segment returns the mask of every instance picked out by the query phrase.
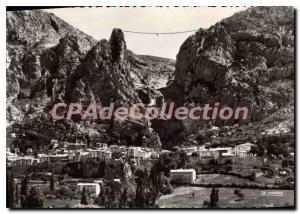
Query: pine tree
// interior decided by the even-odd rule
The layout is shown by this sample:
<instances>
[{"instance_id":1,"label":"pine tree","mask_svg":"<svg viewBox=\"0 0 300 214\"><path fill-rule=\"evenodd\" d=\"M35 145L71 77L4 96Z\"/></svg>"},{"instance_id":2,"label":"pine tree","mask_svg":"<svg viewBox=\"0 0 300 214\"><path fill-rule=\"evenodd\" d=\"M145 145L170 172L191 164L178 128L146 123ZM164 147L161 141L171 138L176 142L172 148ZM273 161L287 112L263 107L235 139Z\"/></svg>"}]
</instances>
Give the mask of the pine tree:
<instances>
[{"instance_id":1,"label":"pine tree","mask_svg":"<svg viewBox=\"0 0 300 214\"><path fill-rule=\"evenodd\" d=\"M26 176L22 179L21 186L21 195L22 195L26 196L28 191L28 182L29 178L28 175L24 175Z\"/></svg>"},{"instance_id":2,"label":"pine tree","mask_svg":"<svg viewBox=\"0 0 300 214\"><path fill-rule=\"evenodd\" d=\"M52 172L50 179L50 189L53 193L54 189L54 177Z\"/></svg>"},{"instance_id":3,"label":"pine tree","mask_svg":"<svg viewBox=\"0 0 300 214\"><path fill-rule=\"evenodd\" d=\"M20 198L20 193L19 188L17 183L15 186L15 206L18 207Z\"/></svg>"},{"instance_id":4,"label":"pine tree","mask_svg":"<svg viewBox=\"0 0 300 214\"><path fill-rule=\"evenodd\" d=\"M21 207L24 208L28 205L26 205L26 200L28 192L28 181L29 179L28 175L25 175L22 180L21 183L21 188L20 193L21 193L20 197Z\"/></svg>"},{"instance_id":5,"label":"pine tree","mask_svg":"<svg viewBox=\"0 0 300 214\"><path fill-rule=\"evenodd\" d=\"M86 193L86 191L85 187L83 187L81 199L81 204L86 205L88 204Z\"/></svg>"},{"instance_id":6,"label":"pine tree","mask_svg":"<svg viewBox=\"0 0 300 214\"><path fill-rule=\"evenodd\" d=\"M15 186L14 181L14 177L13 172L8 178L8 190L7 188L9 198L8 199L8 207L10 208L14 208L15 206L15 189L14 191Z\"/></svg>"},{"instance_id":7,"label":"pine tree","mask_svg":"<svg viewBox=\"0 0 300 214\"><path fill-rule=\"evenodd\" d=\"M217 207L217 205L219 198L219 191L218 189L212 188L210 196L210 206L213 207Z\"/></svg>"}]
</instances>

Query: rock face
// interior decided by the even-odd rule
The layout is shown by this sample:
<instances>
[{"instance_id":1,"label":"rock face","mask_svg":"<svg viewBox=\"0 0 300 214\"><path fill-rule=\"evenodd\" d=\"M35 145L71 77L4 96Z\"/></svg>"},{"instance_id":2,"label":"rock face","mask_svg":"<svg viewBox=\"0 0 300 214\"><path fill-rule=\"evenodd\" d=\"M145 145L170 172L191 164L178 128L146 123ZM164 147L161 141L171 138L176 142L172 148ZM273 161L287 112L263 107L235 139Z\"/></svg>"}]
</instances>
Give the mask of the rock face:
<instances>
[{"instance_id":1,"label":"rock face","mask_svg":"<svg viewBox=\"0 0 300 214\"><path fill-rule=\"evenodd\" d=\"M178 105L209 104L218 102L225 106L237 107L249 107L248 120L238 126L234 125L237 121L210 121L209 123L201 121L183 121L181 129L173 123L158 126L165 136L160 139L167 142L174 137L178 140L183 132L186 138L177 144L185 142L194 143L230 144L230 142L240 143L245 142L253 142L257 139L267 137L260 135L273 127L277 130L284 125L287 134L293 134L294 96L294 9L290 7L254 7L235 14L231 17L225 19L207 29L199 29L195 34L191 36L181 45L176 62L175 78L169 86L160 90L168 101L175 101ZM220 127L220 132L211 135L210 130L212 125Z\"/></svg>"},{"instance_id":2,"label":"rock face","mask_svg":"<svg viewBox=\"0 0 300 214\"><path fill-rule=\"evenodd\" d=\"M261 120L265 116L276 111L286 105L292 104L294 98L293 93L294 61L294 10L290 7L255 7L236 14L229 18L223 20L207 29L201 29L189 38L183 43L177 56L175 78L174 83L168 88L163 90L167 97L181 91L177 102L182 103L210 103L215 101L232 107L239 106L247 106L251 111L251 121Z\"/></svg>"},{"instance_id":3,"label":"rock face","mask_svg":"<svg viewBox=\"0 0 300 214\"><path fill-rule=\"evenodd\" d=\"M55 102L75 102L85 104L96 102L107 107L112 101L117 106L138 103L155 104L156 100L162 98L162 94L155 89L163 86L174 74L174 61L157 57L138 56L127 49L123 32L119 29L113 29L110 39L98 41L71 26L62 20L51 14L38 10L29 11L21 11L7 12L7 121L9 133L16 133L19 138L14 142L21 142L22 147L46 143L53 138L73 141L74 136L79 137L92 133L93 137L100 139L105 138L108 143L121 143L131 145L138 145L142 143L141 138L151 147L161 147L160 140L157 134L145 123L138 123L137 128L127 128L134 126L130 123L121 125L110 125L104 129L98 129L95 125L81 124L69 124L65 121L53 123L49 117L48 111ZM160 85L159 78L163 79ZM164 69L162 73L160 68Z\"/></svg>"},{"instance_id":4,"label":"rock face","mask_svg":"<svg viewBox=\"0 0 300 214\"><path fill-rule=\"evenodd\" d=\"M67 78L81 62L88 50L96 44L96 40L74 28L62 20L51 14L38 10L33 10L29 11L19 11L7 12L7 73L7 122L22 121L29 112L29 109L36 109L33 114L57 98L63 99Z\"/></svg>"},{"instance_id":5,"label":"rock face","mask_svg":"<svg viewBox=\"0 0 300 214\"><path fill-rule=\"evenodd\" d=\"M146 75L154 76L160 71L152 61L136 55L127 49L123 32L119 29L113 29L110 40L104 40L98 41L71 26L62 20L51 14L39 10L19 11L7 12L7 122L21 121L27 117L34 117L36 112L56 102L62 101L87 103L92 102L98 102L106 106L112 101L118 104L143 102L148 103L155 102L156 98L161 97L161 93L154 88L158 85L144 80ZM175 70L173 64L169 66L168 62L160 61L159 65L166 64L165 71L171 73ZM169 77L163 74L164 82Z\"/></svg>"},{"instance_id":6,"label":"rock face","mask_svg":"<svg viewBox=\"0 0 300 214\"><path fill-rule=\"evenodd\" d=\"M182 143L193 144L228 142L247 142L265 132L283 130L289 134L293 134L294 120L294 9L289 7L254 7L223 20L207 29L201 29L185 41L180 48L174 69L175 62L169 59L150 56L139 56L127 49L123 32L119 29L113 29L110 39L98 41L71 26L53 15L39 10L7 12L7 122L17 124L21 131L20 136L29 132L28 142L34 138L35 142L48 141L52 138L63 139L67 136L72 137L95 133L96 138L106 138L107 142L137 145L143 141L147 146L171 148ZM84 103L96 102L105 106L112 102L118 105L128 105L140 102L151 105L160 103L163 99L175 102L177 106L187 104L219 102L223 105L234 107L245 106L250 109L249 119L238 127L231 121L226 124L215 121L203 125L193 121L152 121L151 127L139 120L107 128L97 128L97 125L52 123L47 112L53 103L62 101ZM220 126L220 131L210 130L212 125ZM43 136L37 132L44 128L52 132L42 132ZM13 127L9 127L13 133L17 131Z\"/></svg>"}]
</instances>

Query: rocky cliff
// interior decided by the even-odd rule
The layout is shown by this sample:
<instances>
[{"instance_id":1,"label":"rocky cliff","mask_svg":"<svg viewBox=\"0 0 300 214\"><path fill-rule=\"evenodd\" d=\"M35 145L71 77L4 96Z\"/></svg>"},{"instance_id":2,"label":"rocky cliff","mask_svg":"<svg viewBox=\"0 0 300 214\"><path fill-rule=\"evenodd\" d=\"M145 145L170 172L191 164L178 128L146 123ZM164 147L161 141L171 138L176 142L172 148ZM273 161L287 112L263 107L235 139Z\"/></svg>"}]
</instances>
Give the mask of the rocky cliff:
<instances>
[{"instance_id":1,"label":"rocky cliff","mask_svg":"<svg viewBox=\"0 0 300 214\"><path fill-rule=\"evenodd\" d=\"M293 126L294 94L294 9L290 7L254 7L238 13L219 22L207 29L201 29L187 39L182 45L177 56L176 64L175 79L170 86L161 90L167 99L171 100L177 97L175 101L181 105L185 104L198 103L202 104L218 102L225 106L237 107L246 106L249 110L248 119L242 128L244 132L256 130L251 135L258 134L271 127L277 130L280 123L290 133ZM204 132L212 126L199 126L193 121L186 121L186 131L198 136L200 132ZM232 126L237 122L233 121L223 125L217 121L211 121L209 125L216 125L222 127L226 125ZM239 133L236 139L243 139L243 134ZM221 137L217 140L221 142L229 140ZM248 127L249 122L254 127ZM224 137L228 131L224 131ZM197 142L196 138L190 137Z\"/></svg>"},{"instance_id":2,"label":"rocky cliff","mask_svg":"<svg viewBox=\"0 0 300 214\"><path fill-rule=\"evenodd\" d=\"M42 139L38 130L50 128L52 123L47 114L49 106L58 101L86 103L97 102L106 105L112 102L121 105L139 102L154 104L157 98L173 101L178 105L219 102L223 105L234 107L245 106L251 110L248 120L238 124L234 121L225 122L213 121L206 123L191 121L152 121L152 129L144 124L130 123L107 128L83 124L63 125L54 123L51 133L44 140L63 137L61 133L78 136L93 132L97 136L106 136L107 142L118 142L131 145L139 145L144 135L149 145L160 146L160 139L164 148L170 148L179 144L199 144L208 143L212 145L230 143L253 142L266 137L266 134L292 137L294 132L294 9L290 7L254 7L233 15L206 29L201 29L187 39L180 48L174 69L174 61L157 57L136 55L127 48L123 32L119 29L114 29L109 40L98 41L71 26L53 15L39 10L27 11L7 12L7 120L8 124L17 122L20 132L25 134L29 132L25 127L35 127L31 130L29 139Z\"/></svg>"},{"instance_id":3,"label":"rocky cliff","mask_svg":"<svg viewBox=\"0 0 300 214\"><path fill-rule=\"evenodd\" d=\"M171 60L153 57L139 56L127 49L123 32L119 29L114 29L109 40L98 41L78 30L54 15L40 10L31 10L29 11L17 11L7 12L7 97L7 122L9 126L16 122L24 125L40 123L40 130L49 120L49 108L56 102L76 102L86 104L94 101L105 106L114 101L116 105L142 102L147 104L155 102L156 98L163 96L156 88L165 86L167 81L173 76L175 63ZM54 130L50 136L45 138L57 137ZM144 127L139 129L148 129Z\"/></svg>"},{"instance_id":4,"label":"rocky cliff","mask_svg":"<svg viewBox=\"0 0 300 214\"><path fill-rule=\"evenodd\" d=\"M208 29L201 29L194 35L190 37L183 43L177 56L175 79L174 83L175 87L183 91L180 98L180 102L195 102L206 103L210 101L217 100L223 104L232 106L237 105L245 105L250 107L253 111L252 119L256 120L256 111L261 116L277 110L293 100L294 57L294 12L293 8L287 7L255 7L239 13L216 24Z\"/></svg>"},{"instance_id":5,"label":"rocky cliff","mask_svg":"<svg viewBox=\"0 0 300 214\"><path fill-rule=\"evenodd\" d=\"M24 108L33 108L43 102L47 103L59 100L82 102L96 101L106 104L111 101L122 103L127 102L149 102L162 94L154 88L165 86L167 80L174 70L174 62L157 57L157 60L152 57L138 56L127 49L123 31L114 28L109 41L105 40L98 41L71 26L62 20L51 14L38 10L20 11L7 12L7 79L8 121L21 120L28 111ZM154 78L160 75L163 79L162 84L156 83ZM165 69L166 75L160 73L159 65Z\"/></svg>"}]
</instances>

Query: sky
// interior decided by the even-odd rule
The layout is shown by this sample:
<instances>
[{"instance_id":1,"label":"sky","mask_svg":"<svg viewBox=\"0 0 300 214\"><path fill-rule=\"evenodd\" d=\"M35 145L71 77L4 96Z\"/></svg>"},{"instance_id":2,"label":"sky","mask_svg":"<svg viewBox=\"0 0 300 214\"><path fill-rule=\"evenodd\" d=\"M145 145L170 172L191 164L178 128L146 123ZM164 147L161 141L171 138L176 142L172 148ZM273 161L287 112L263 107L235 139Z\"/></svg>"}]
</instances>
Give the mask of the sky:
<instances>
[{"instance_id":1,"label":"sky","mask_svg":"<svg viewBox=\"0 0 300 214\"><path fill-rule=\"evenodd\" d=\"M219 21L234 14L236 12L248 9L245 7L143 7L131 7L127 8L123 7L102 7L94 8L71 8L47 9L46 11L54 14L80 30L98 40L105 39L109 39L113 28L119 28L123 30L146 32L172 32L185 31L203 28L207 28ZM125 39L127 48L137 54L158 56L168 58L175 59L181 45L187 38L195 32L181 34L163 35L154 35L134 34L125 32Z\"/></svg>"}]
</instances>

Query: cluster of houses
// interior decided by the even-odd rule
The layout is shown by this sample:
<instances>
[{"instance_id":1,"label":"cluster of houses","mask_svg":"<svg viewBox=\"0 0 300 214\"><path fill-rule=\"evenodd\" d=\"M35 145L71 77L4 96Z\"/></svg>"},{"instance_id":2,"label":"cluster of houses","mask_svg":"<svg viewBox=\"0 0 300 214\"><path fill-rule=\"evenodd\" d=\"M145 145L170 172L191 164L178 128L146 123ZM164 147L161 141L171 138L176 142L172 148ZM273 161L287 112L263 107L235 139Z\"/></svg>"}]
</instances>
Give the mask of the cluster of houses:
<instances>
[{"instance_id":1,"label":"cluster of houses","mask_svg":"<svg viewBox=\"0 0 300 214\"><path fill-rule=\"evenodd\" d=\"M61 142L52 139L51 144L51 150L47 153L33 154L32 149L28 148L25 155L21 154L16 147L12 153L8 147L6 153L7 164L10 166L29 166L40 163L51 162L62 162L66 161L75 162L83 161L90 159L104 160L109 163L106 168L105 179L112 179L116 180L117 171L121 171L114 162L124 158L138 162L144 162L158 158L161 153L170 152L166 150L158 150L142 147L130 147L114 145L109 145L102 143L97 143L93 148L87 148L86 144L80 141L76 141L75 143ZM212 164L230 164L233 168L236 167L250 168L262 166L263 162L261 158L251 153L252 148L256 145L249 143L245 143L231 147L206 148L205 144L204 146L183 147L180 149L185 151L189 160L189 164L201 165ZM170 181L178 183L193 183L196 179L196 173L195 169L176 169L170 171ZM82 191L84 188L93 194L98 195L103 186L103 180L99 182L79 183L77 185L78 190ZM113 154L119 154L116 156Z\"/></svg>"},{"instance_id":2,"label":"cluster of houses","mask_svg":"<svg viewBox=\"0 0 300 214\"><path fill-rule=\"evenodd\" d=\"M206 148L205 146L195 147L190 147L185 149L188 155L190 163L203 165L204 164L212 164L212 163L221 165L222 164L231 164L233 168L246 168L261 167L263 164L263 159L257 156L251 152L252 148L257 146L251 143L246 143L238 145L232 147L228 147Z\"/></svg>"},{"instance_id":3,"label":"cluster of houses","mask_svg":"<svg viewBox=\"0 0 300 214\"><path fill-rule=\"evenodd\" d=\"M107 144L101 143L97 143L95 147L91 148L87 148L86 144L80 141L76 141L75 143L63 142L59 142L56 140L51 140L52 149L48 151L50 152L34 154L32 149L28 148L25 155L20 153L18 148L14 149L12 153L8 147L6 153L6 158L8 166L30 166L38 163L53 162L59 162L72 161L77 162L84 161L88 159L92 159L103 160L108 161L112 159L116 159L113 154L116 154L117 158L125 158L137 160L137 161L149 159L151 157L158 157L158 153L154 149L142 147L132 147L113 145L108 146Z\"/></svg>"},{"instance_id":4,"label":"cluster of houses","mask_svg":"<svg viewBox=\"0 0 300 214\"><path fill-rule=\"evenodd\" d=\"M30 166L38 163L51 162L57 162L72 161L77 162L84 161L88 159L95 159L108 161L112 159L123 158L140 161L158 158L160 153L167 152L163 150L159 151L151 148L141 147L132 147L113 145L108 146L107 144L102 143L98 143L92 148L87 148L86 144L79 140L74 143L64 142L60 142L57 140L51 140L51 145L52 149L47 153L43 153L33 154L32 148L28 148L25 155L21 154L17 148L12 153L7 147L6 157L8 166ZM228 147L206 148L206 145L200 146L186 147L180 148L187 153L189 159L189 163L194 164L210 164L213 162L217 164L223 164L230 163L235 166L239 166L241 165L251 167L257 166L258 167L262 165L261 159L250 152L255 145L250 143L245 143L232 147Z\"/></svg>"},{"instance_id":5,"label":"cluster of houses","mask_svg":"<svg viewBox=\"0 0 300 214\"><path fill-rule=\"evenodd\" d=\"M239 169L253 169L253 167L261 167L263 163L262 158L257 156L250 152L252 148L256 146L256 145L249 143L245 143L243 144L237 145L234 147L227 147L207 148L204 146L196 146L192 147L182 148L187 154L189 159L189 163L192 164L197 165L216 164L220 165L225 164L231 164L232 168ZM195 169L177 169L170 171L170 181L178 183L185 183L185 184L194 182L196 178L196 173Z\"/></svg>"}]
</instances>

